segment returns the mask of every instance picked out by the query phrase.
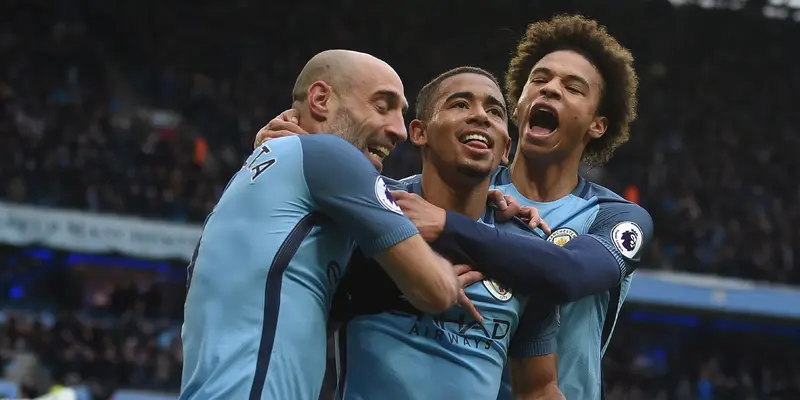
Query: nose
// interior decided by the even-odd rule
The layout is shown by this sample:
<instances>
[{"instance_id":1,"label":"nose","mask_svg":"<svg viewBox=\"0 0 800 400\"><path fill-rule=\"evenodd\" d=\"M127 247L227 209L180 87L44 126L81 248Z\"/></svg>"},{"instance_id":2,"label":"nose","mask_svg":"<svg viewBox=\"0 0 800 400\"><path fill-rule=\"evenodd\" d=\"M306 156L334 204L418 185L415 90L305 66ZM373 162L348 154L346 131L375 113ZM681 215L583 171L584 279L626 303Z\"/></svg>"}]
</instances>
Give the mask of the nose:
<instances>
[{"instance_id":1,"label":"nose","mask_svg":"<svg viewBox=\"0 0 800 400\"><path fill-rule=\"evenodd\" d=\"M467 123L472 124L488 126L490 125L488 115L483 107L472 107L473 112L469 116Z\"/></svg>"},{"instance_id":2,"label":"nose","mask_svg":"<svg viewBox=\"0 0 800 400\"><path fill-rule=\"evenodd\" d=\"M391 119L387 125L385 131L386 133L394 143L398 144L406 141L408 137L407 131L402 113L398 112L397 114L392 116Z\"/></svg>"},{"instance_id":3,"label":"nose","mask_svg":"<svg viewBox=\"0 0 800 400\"><path fill-rule=\"evenodd\" d=\"M541 86L539 90L540 94L546 98L551 99L560 100L561 96L561 92L558 87L558 83L556 79L553 79L548 82L542 86Z\"/></svg>"}]
</instances>

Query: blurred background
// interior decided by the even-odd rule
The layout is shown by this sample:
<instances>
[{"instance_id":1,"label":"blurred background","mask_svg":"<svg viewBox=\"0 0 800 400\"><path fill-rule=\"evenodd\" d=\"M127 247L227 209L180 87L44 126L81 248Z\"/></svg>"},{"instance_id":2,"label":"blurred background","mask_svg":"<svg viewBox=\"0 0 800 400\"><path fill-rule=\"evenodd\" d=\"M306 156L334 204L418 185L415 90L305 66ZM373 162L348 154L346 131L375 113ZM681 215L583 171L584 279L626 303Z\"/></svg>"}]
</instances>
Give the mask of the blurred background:
<instances>
[{"instance_id":1,"label":"blurred background","mask_svg":"<svg viewBox=\"0 0 800 400\"><path fill-rule=\"evenodd\" d=\"M198 236L201 222L249 151L256 131L290 105L290 90L303 64L316 52L333 47L366 51L391 63L402 77L410 100L429 79L457 65L476 65L501 76L526 24L562 12L579 12L599 20L634 54L641 83L639 116L629 141L607 166L584 171L585 175L644 206L654 217L657 237L647 260L648 269L638 271L604 363L609 399L756 400L800 399L800 288L800 213L800 0L533 0L389 1L123 0L3 0L0 4L0 371L0 398L31 398L67 386L72 399L158 400L175 398L180 384L180 327L185 289L185 267ZM416 149L405 144L392 155L385 172L399 178L419 171Z\"/></svg>"}]
</instances>

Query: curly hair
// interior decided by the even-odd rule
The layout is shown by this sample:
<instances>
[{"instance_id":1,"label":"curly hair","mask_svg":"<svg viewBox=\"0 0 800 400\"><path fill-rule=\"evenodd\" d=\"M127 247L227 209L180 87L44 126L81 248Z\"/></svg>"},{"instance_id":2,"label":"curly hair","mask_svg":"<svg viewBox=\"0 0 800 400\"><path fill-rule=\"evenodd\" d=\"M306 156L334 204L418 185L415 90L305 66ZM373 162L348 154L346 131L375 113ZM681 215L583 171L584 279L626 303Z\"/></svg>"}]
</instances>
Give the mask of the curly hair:
<instances>
[{"instance_id":1,"label":"curly hair","mask_svg":"<svg viewBox=\"0 0 800 400\"><path fill-rule=\"evenodd\" d=\"M558 15L547 21L532 23L527 27L527 32L518 44L516 53L510 62L505 78L505 84L509 109L515 109L524 87L535 64L548 54L560 50L575 50L587 58L598 70L604 81L603 91L597 113L608 118L608 127L604 135L588 143L582 157L584 163L595 166L603 164L608 161L619 146L628 141L630 134L630 125L636 119L638 78L633 67L633 55L607 32L606 28L595 21L579 15Z\"/></svg>"}]
</instances>

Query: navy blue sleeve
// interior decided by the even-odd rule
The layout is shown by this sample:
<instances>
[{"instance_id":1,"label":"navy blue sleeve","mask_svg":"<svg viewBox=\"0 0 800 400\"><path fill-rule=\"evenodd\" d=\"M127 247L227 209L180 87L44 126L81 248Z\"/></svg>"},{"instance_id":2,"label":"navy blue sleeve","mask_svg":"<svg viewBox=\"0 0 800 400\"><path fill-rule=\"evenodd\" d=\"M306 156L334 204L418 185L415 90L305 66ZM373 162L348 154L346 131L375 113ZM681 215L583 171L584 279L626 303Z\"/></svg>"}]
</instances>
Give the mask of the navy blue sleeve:
<instances>
[{"instance_id":1,"label":"navy blue sleeve","mask_svg":"<svg viewBox=\"0 0 800 400\"><path fill-rule=\"evenodd\" d=\"M648 212L639 206L632 203L622 202L600 203L600 208L593 222L588 231L588 235L600 242L613 256L617 262L621 279L632 273L641 262L642 255L652 241L653 231L653 224L652 219Z\"/></svg>"},{"instance_id":2,"label":"navy blue sleeve","mask_svg":"<svg viewBox=\"0 0 800 400\"><path fill-rule=\"evenodd\" d=\"M509 356L522 358L533 357L537 357L555 353L557 349L557 341L556 337L559 329L558 322L560 310L558 306L550 307L541 305L533 302L529 302L522 314L518 328L511 340L509 351Z\"/></svg>"},{"instance_id":3,"label":"navy blue sleeve","mask_svg":"<svg viewBox=\"0 0 800 400\"><path fill-rule=\"evenodd\" d=\"M411 221L405 217L389 192L383 180L363 153L358 150L348 142L336 136L327 134L298 135L302 145L303 171L310 195L320 211L331 218L351 235L361 248L365 256L370 257L418 233Z\"/></svg>"},{"instance_id":4,"label":"navy blue sleeve","mask_svg":"<svg viewBox=\"0 0 800 400\"><path fill-rule=\"evenodd\" d=\"M432 247L455 262L471 265L485 274L504 283L520 293L540 298L544 297L557 304L574 301L588 295L602 292L617 285L621 278L618 260L598 239L588 235L581 235L571 240L563 248L532 235L522 235L505 231L479 223L457 213L448 211L444 230Z\"/></svg>"}]
</instances>

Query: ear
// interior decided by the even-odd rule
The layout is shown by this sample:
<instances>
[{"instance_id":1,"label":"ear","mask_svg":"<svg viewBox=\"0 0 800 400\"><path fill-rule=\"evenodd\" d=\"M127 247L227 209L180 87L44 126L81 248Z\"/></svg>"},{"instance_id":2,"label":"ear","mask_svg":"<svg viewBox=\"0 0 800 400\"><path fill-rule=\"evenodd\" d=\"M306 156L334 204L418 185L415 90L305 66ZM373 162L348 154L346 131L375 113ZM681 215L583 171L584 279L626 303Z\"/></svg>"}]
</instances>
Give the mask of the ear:
<instances>
[{"instance_id":1,"label":"ear","mask_svg":"<svg viewBox=\"0 0 800 400\"><path fill-rule=\"evenodd\" d=\"M517 107L515 107L511 115L511 122L515 124L516 124L517 118Z\"/></svg>"},{"instance_id":2,"label":"ear","mask_svg":"<svg viewBox=\"0 0 800 400\"><path fill-rule=\"evenodd\" d=\"M416 146L421 147L427 145L427 136L424 123L420 119L415 119L410 122L409 127L409 137L411 142Z\"/></svg>"},{"instance_id":3,"label":"ear","mask_svg":"<svg viewBox=\"0 0 800 400\"><path fill-rule=\"evenodd\" d=\"M606 117L596 116L593 120L586 134L592 139L597 139L603 136L607 129L608 125L608 121Z\"/></svg>"},{"instance_id":4,"label":"ear","mask_svg":"<svg viewBox=\"0 0 800 400\"><path fill-rule=\"evenodd\" d=\"M322 121L326 120L331 113L332 108L333 94L332 87L323 81L316 81L310 85L307 92L307 98L308 108L312 116L315 120Z\"/></svg>"},{"instance_id":5,"label":"ear","mask_svg":"<svg viewBox=\"0 0 800 400\"><path fill-rule=\"evenodd\" d=\"M504 152L501 161L501 165L506 166L508 166L509 162L510 152L512 144L512 141L509 135L504 139L506 140L506 144Z\"/></svg>"}]
</instances>

